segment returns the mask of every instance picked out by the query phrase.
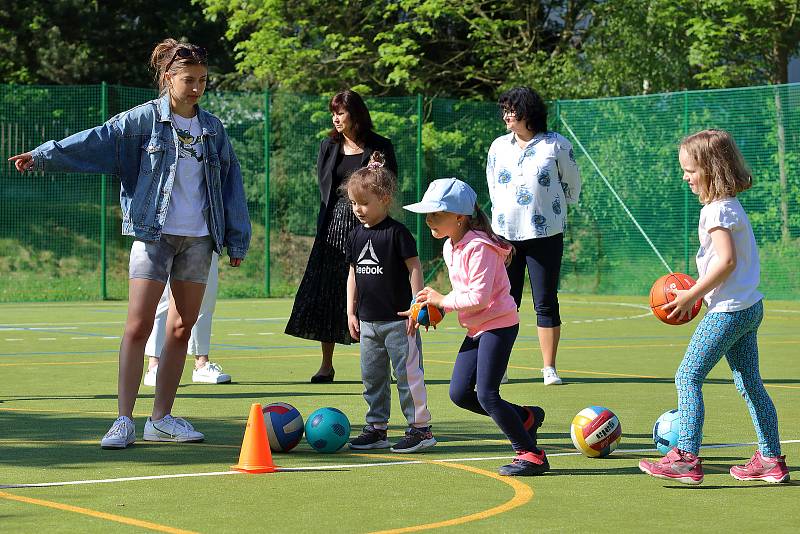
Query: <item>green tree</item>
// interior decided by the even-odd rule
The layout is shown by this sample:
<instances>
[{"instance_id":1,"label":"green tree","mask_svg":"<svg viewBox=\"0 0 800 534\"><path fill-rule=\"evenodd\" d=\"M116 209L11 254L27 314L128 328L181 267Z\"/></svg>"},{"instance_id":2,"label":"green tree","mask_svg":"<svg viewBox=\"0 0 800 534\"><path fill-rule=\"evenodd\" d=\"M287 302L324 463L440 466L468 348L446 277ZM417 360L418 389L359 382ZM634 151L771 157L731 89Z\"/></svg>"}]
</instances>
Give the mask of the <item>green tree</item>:
<instances>
[{"instance_id":1,"label":"green tree","mask_svg":"<svg viewBox=\"0 0 800 534\"><path fill-rule=\"evenodd\" d=\"M149 55L156 43L167 37L188 40L209 48L212 74L224 74L234 70L231 44L223 37L225 24L204 19L200 9L188 0L177 0L169 3L156 0L62 0L55 2L43 0L30 0L25 2L5 2L0 9L0 81L5 83L40 84L93 84L101 81L132 86L146 87L153 85L153 76L148 67Z\"/></svg>"}]
</instances>

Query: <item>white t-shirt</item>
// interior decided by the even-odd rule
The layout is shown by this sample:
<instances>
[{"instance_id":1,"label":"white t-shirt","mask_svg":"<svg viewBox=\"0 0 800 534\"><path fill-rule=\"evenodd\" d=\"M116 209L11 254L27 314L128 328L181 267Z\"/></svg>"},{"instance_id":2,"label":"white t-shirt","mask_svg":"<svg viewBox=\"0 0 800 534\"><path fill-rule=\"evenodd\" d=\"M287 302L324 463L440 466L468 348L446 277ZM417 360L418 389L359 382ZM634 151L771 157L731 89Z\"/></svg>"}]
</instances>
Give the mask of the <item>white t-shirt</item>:
<instances>
[{"instance_id":1,"label":"white t-shirt","mask_svg":"<svg viewBox=\"0 0 800 534\"><path fill-rule=\"evenodd\" d=\"M764 297L757 289L760 279L760 265L758 249L749 220L740 202L735 197L710 202L701 209L699 223L699 234L700 246L696 258L699 276L703 277L712 263L717 260L718 255L714 248L709 231L715 228L725 228L730 231L736 257L736 268L723 283L706 294L704 298L710 312L727 312L743 310L748 308Z\"/></svg>"},{"instance_id":2,"label":"white t-shirt","mask_svg":"<svg viewBox=\"0 0 800 534\"><path fill-rule=\"evenodd\" d=\"M208 208L206 182L204 177L202 131L197 116L190 119L173 114L173 124L177 132L179 157L165 222L162 229L164 233L182 236L197 237L209 235L208 227L204 217L204 210Z\"/></svg>"}]
</instances>

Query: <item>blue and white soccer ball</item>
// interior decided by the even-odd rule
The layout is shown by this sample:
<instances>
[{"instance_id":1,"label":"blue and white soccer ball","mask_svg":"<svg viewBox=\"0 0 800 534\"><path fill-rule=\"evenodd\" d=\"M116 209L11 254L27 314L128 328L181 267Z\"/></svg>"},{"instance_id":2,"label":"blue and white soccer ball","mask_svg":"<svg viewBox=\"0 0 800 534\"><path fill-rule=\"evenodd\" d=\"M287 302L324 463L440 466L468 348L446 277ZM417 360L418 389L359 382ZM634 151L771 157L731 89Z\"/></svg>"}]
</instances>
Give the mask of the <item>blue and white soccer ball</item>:
<instances>
[{"instance_id":1,"label":"blue and white soccer ball","mask_svg":"<svg viewBox=\"0 0 800 534\"><path fill-rule=\"evenodd\" d=\"M278 402L267 405L262 408L263 416L271 450L277 452L287 452L297 446L303 436L304 430L304 426L302 417L299 411L294 407L287 403Z\"/></svg>"},{"instance_id":2,"label":"blue and white soccer ball","mask_svg":"<svg viewBox=\"0 0 800 534\"><path fill-rule=\"evenodd\" d=\"M327 453L336 452L344 446L349 439L351 427L349 420L345 414L336 408L328 407L324 407L313 412L309 416L305 426L306 441L318 452Z\"/></svg>"},{"instance_id":3,"label":"blue and white soccer ball","mask_svg":"<svg viewBox=\"0 0 800 534\"><path fill-rule=\"evenodd\" d=\"M653 438L655 446L661 453L665 455L673 448L677 446L680 430L680 426L679 413L677 409L673 409L662 414L656 421L653 428Z\"/></svg>"}]
</instances>

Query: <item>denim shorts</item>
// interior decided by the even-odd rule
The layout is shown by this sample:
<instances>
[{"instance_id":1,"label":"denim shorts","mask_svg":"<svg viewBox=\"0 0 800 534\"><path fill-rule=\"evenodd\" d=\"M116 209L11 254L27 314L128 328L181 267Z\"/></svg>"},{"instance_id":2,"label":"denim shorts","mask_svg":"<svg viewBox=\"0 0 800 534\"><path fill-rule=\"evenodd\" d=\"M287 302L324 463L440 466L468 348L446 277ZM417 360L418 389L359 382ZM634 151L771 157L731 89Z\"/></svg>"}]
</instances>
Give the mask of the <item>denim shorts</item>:
<instances>
[{"instance_id":1,"label":"denim shorts","mask_svg":"<svg viewBox=\"0 0 800 534\"><path fill-rule=\"evenodd\" d=\"M193 237L180 236L162 233L160 241L149 241L135 240L131 249L129 268L129 278L141 278L159 281L166 284L169 279L206 284L210 268L213 249L213 241L211 236Z\"/></svg>"}]
</instances>

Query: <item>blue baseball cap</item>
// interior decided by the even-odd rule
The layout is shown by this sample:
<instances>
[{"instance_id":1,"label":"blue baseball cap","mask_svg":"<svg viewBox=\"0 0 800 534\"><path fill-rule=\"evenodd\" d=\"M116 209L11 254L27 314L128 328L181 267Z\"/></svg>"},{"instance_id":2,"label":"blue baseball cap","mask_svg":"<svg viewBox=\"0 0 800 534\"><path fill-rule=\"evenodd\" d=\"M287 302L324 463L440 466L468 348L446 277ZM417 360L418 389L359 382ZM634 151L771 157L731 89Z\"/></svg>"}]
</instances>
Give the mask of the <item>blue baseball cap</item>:
<instances>
[{"instance_id":1,"label":"blue baseball cap","mask_svg":"<svg viewBox=\"0 0 800 534\"><path fill-rule=\"evenodd\" d=\"M449 212L469 216L473 215L477 197L476 192L466 183L456 178L446 178L432 181L420 202L404 206L404 209L417 213Z\"/></svg>"}]
</instances>

